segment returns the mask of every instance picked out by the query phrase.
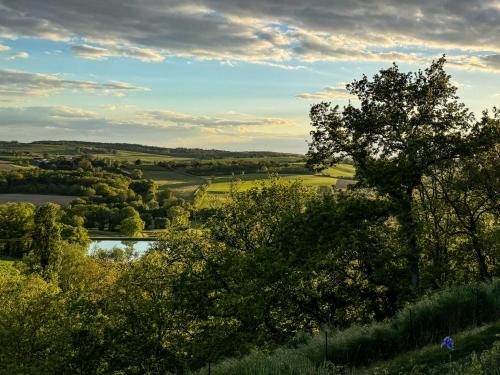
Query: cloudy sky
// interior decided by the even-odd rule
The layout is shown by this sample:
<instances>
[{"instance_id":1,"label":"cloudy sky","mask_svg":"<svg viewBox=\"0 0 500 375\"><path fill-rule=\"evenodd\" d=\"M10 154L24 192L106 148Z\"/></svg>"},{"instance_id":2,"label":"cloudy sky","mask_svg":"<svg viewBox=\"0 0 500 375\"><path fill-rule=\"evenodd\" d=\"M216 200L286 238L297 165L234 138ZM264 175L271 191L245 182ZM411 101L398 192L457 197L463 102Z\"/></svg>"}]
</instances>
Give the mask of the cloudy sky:
<instances>
[{"instance_id":1,"label":"cloudy sky","mask_svg":"<svg viewBox=\"0 0 500 375\"><path fill-rule=\"evenodd\" d=\"M201 0L197 1L151 0L0 0L0 139L26 141L45 139L89 140L139 143L171 147L176 146L245 150L306 151L309 130L308 113L311 104L323 100L344 104L350 99L344 89L345 83L366 74L370 75L396 61L403 70L416 70L445 52L449 61L447 69L453 76L463 101L475 112L500 104L500 0L389 0L385 1L339 0Z\"/></svg>"}]
</instances>

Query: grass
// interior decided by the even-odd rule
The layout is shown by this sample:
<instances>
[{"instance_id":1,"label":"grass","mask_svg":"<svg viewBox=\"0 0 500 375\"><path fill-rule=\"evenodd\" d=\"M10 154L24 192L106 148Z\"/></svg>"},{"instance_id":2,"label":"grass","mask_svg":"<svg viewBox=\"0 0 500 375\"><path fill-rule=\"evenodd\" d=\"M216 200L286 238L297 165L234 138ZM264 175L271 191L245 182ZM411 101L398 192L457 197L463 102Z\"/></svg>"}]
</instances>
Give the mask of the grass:
<instances>
[{"instance_id":1,"label":"grass","mask_svg":"<svg viewBox=\"0 0 500 375\"><path fill-rule=\"evenodd\" d=\"M197 188L207 182L205 178L188 174L179 170L173 171L161 167L147 166L142 166L141 169L144 173L144 177L153 180L162 188L167 188L173 192L176 195L183 198L188 199L192 198L192 195Z\"/></svg>"},{"instance_id":2,"label":"grass","mask_svg":"<svg viewBox=\"0 0 500 375\"><path fill-rule=\"evenodd\" d=\"M481 352L489 349L493 346L494 342L500 340L500 319L499 321L459 333L453 336L455 350L451 351L444 349L438 344L429 345L417 350L407 352L394 358L390 361L377 363L367 368L358 370L359 374L378 374L395 375L403 373L411 373L415 368L424 373L440 368L446 368L450 361L455 362L464 361L474 352Z\"/></svg>"},{"instance_id":3,"label":"grass","mask_svg":"<svg viewBox=\"0 0 500 375\"><path fill-rule=\"evenodd\" d=\"M41 205L49 202L58 204L63 206L68 204L78 197L72 196L54 195L32 194L20 194L14 193L12 194L0 194L0 203L4 203L13 202L13 203L20 202L25 202L32 203L36 205Z\"/></svg>"},{"instance_id":4,"label":"grass","mask_svg":"<svg viewBox=\"0 0 500 375\"><path fill-rule=\"evenodd\" d=\"M280 175L285 180L301 180L305 186L331 186L336 184L336 179L328 176L310 175ZM233 177L222 177L220 178L214 178L212 183L211 183L206 191L210 194L219 194L228 193L231 188ZM242 181L237 184L239 191L246 191L256 186L256 182L268 178L268 174L247 174L242 176L238 176L236 177Z\"/></svg>"},{"instance_id":5,"label":"grass","mask_svg":"<svg viewBox=\"0 0 500 375\"><path fill-rule=\"evenodd\" d=\"M349 164L338 164L334 166L327 169L322 172L332 177L353 177L355 172L354 166L353 166Z\"/></svg>"},{"instance_id":6,"label":"grass","mask_svg":"<svg viewBox=\"0 0 500 375\"><path fill-rule=\"evenodd\" d=\"M354 373L375 374L409 374L414 366L431 367L450 360L447 353L437 346L446 335L452 335L456 340L457 349L453 355L457 356L465 356L472 352L490 348L500 330L500 279L490 284L452 287L424 298L399 312L395 317L387 321L364 326L355 326L342 331L328 331L328 344L325 358L325 333L311 336L298 348L281 348L271 353L256 351L245 357L238 359L227 359L212 367L214 375L237 374L299 374L295 367L287 368L285 359L298 358L299 365L308 367L315 366L318 372L307 372L321 374L324 370L325 359L338 366L344 366L349 369L358 368ZM199 375L208 373L206 368L199 371ZM272 366L281 366L279 372ZM474 327L487 325L479 329Z\"/></svg>"},{"instance_id":7,"label":"grass","mask_svg":"<svg viewBox=\"0 0 500 375\"><path fill-rule=\"evenodd\" d=\"M153 180L160 185L160 188L168 188L178 196L189 200L198 187L210 181L207 191L207 200L216 204L224 201L231 188L232 182L239 179L238 189L244 191L256 186L258 181L265 180L270 176L266 173L250 173L234 176L229 175L221 176L197 176L186 173L181 170L170 170L160 167L149 165L143 165L139 168L143 171L145 177ZM330 168L325 175L303 174L286 174L280 176L286 180L294 180L299 179L307 186L332 186L336 184L337 180L333 175L349 177L353 175L353 170L352 166L345 164Z\"/></svg>"},{"instance_id":8,"label":"grass","mask_svg":"<svg viewBox=\"0 0 500 375\"><path fill-rule=\"evenodd\" d=\"M14 262L18 259L4 255L0 255L0 273L8 273L15 272Z\"/></svg>"},{"instance_id":9,"label":"grass","mask_svg":"<svg viewBox=\"0 0 500 375\"><path fill-rule=\"evenodd\" d=\"M335 185L337 181L337 177L343 176L346 177L352 177L354 174L354 169L351 165L345 164L339 164L324 171L320 174L287 174L279 175L286 180L294 180L298 179L302 181L305 186L330 186ZM237 186L240 190L244 191L256 186L255 182L264 179L268 179L268 174L264 173L251 173L253 174L248 174L233 176L214 177L207 191L210 193L215 194L228 193L230 190L232 181L236 178L242 182Z\"/></svg>"}]
</instances>

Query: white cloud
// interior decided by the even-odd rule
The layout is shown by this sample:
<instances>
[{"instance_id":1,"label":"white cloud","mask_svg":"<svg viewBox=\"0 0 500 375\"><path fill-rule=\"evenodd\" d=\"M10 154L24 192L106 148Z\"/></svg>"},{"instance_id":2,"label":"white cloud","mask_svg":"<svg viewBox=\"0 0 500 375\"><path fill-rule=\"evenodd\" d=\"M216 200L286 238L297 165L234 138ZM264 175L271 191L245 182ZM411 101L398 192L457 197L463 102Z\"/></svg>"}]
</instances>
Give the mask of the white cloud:
<instances>
[{"instance_id":1,"label":"white cloud","mask_svg":"<svg viewBox=\"0 0 500 375\"><path fill-rule=\"evenodd\" d=\"M0 52L4 52L10 50L10 47L9 47L5 45L0 44Z\"/></svg>"},{"instance_id":2,"label":"white cloud","mask_svg":"<svg viewBox=\"0 0 500 375\"><path fill-rule=\"evenodd\" d=\"M83 109L74 107L64 106L55 106L53 107L49 107L49 118L56 120L82 120L95 119L99 117L96 113Z\"/></svg>"},{"instance_id":3,"label":"white cloud","mask_svg":"<svg viewBox=\"0 0 500 375\"><path fill-rule=\"evenodd\" d=\"M288 120L277 118L262 118L243 115L238 114L234 115L228 115L224 117L220 116L212 116L188 114L170 111L143 111L137 113L137 121L145 125L159 127L170 127L174 126L193 127L199 127L212 128L250 126L267 126L265 127L287 126L292 125Z\"/></svg>"},{"instance_id":4,"label":"white cloud","mask_svg":"<svg viewBox=\"0 0 500 375\"><path fill-rule=\"evenodd\" d=\"M448 56L448 61L449 65L457 68L469 70L477 70L491 72L500 72L500 54L491 54L489 55L476 56L466 55L456 55Z\"/></svg>"},{"instance_id":5,"label":"white cloud","mask_svg":"<svg viewBox=\"0 0 500 375\"><path fill-rule=\"evenodd\" d=\"M29 54L27 52L21 51L23 52L19 52L13 55L8 58L10 60L22 59L26 59L29 58Z\"/></svg>"},{"instance_id":6,"label":"white cloud","mask_svg":"<svg viewBox=\"0 0 500 375\"><path fill-rule=\"evenodd\" d=\"M149 49L133 47L119 47L105 48L88 45L80 45L78 46L72 46L72 50L74 54L85 59L98 60L103 60L112 57L126 57L138 59L145 62L157 62L164 61L165 57L161 54L153 49Z\"/></svg>"},{"instance_id":7,"label":"white cloud","mask_svg":"<svg viewBox=\"0 0 500 375\"><path fill-rule=\"evenodd\" d=\"M295 96L303 99L312 100L343 100L356 99L356 97L351 95L344 87L336 86L337 87L328 86L321 91L310 93L302 93Z\"/></svg>"},{"instance_id":8,"label":"white cloud","mask_svg":"<svg viewBox=\"0 0 500 375\"><path fill-rule=\"evenodd\" d=\"M338 0L333 4L327 0L296 1L284 0L223 1L219 0L184 1L176 0L131 0L124 2L119 0L74 2L55 0L0 0L0 35L35 37L56 40L84 40L87 44L72 46L73 52L80 57L90 59L102 59L119 56L149 61L161 61L168 55L233 62L243 61L287 68L295 66L289 62L335 61L340 60L391 61L419 63L429 61L429 49L441 52L449 51L451 56L458 50L471 55L470 61L455 63L458 68L497 71L497 63L488 57L500 53L500 11L497 0L425 0L417 2L406 0L389 0L370 2L359 0Z\"/></svg>"},{"instance_id":9,"label":"white cloud","mask_svg":"<svg viewBox=\"0 0 500 375\"><path fill-rule=\"evenodd\" d=\"M15 70L6 70L0 70L0 97L12 97L37 96L44 96L66 90L92 92L98 92L120 94L131 91L146 90L145 88L134 86L124 82L112 81L105 83L99 83L91 81L63 79L56 75L50 74L34 73Z\"/></svg>"}]
</instances>

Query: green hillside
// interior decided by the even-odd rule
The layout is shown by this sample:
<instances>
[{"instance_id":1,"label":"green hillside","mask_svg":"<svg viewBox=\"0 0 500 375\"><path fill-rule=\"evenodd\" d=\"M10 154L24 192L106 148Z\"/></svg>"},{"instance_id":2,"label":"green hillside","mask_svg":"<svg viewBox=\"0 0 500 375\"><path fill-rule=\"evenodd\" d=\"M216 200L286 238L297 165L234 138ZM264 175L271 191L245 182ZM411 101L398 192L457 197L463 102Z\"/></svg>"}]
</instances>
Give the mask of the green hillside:
<instances>
[{"instance_id":1,"label":"green hillside","mask_svg":"<svg viewBox=\"0 0 500 375\"><path fill-rule=\"evenodd\" d=\"M473 286L458 286L435 293L402 310L393 319L365 326L356 326L340 331L325 330L315 335L299 335L287 345L271 352L256 351L249 355L241 358L230 358L210 366L210 373L216 375L242 374L251 375L277 374L282 375L317 374L375 374L499 374L500 365L500 279L492 283ZM439 344L447 334L454 340L454 349L450 351ZM199 375L208 374L208 366L195 373Z\"/></svg>"}]
</instances>

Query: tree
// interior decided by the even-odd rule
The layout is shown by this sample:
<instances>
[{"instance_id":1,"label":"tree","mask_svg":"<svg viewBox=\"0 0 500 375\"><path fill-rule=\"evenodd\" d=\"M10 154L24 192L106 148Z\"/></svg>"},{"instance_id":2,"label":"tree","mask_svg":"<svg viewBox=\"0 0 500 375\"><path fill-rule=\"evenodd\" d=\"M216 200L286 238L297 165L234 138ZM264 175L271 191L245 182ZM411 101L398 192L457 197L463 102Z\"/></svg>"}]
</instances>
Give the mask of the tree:
<instances>
[{"instance_id":1,"label":"tree","mask_svg":"<svg viewBox=\"0 0 500 375\"><path fill-rule=\"evenodd\" d=\"M65 373L61 371L65 363L65 358L69 358L70 338L70 327L62 294L55 283L48 282L37 274L25 275L15 272L9 273L0 273L0 315L2 324L0 324L0 374L34 374Z\"/></svg>"},{"instance_id":2,"label":"tree","mask_svg":"<svg viewBox=\"0 0 500 375\"><path fill-rule=\"evenodd\" d=\"M58 221L60 210L60 206L52 203L47 203L37 208L34 217L34 227L32 249L32 253L37 266L39 266L44 277L50 278L56 276L60 266L61 254L61 227Z\"/></svg>"},{"instance_id":3,"label":"tree","mask_svg":"<svg viewBox=\"0 0 500 375\"><path fill-rule=\"evenodd\" d=\"M316 169L322 169L337 162L346 157L352 157L356 170L356 177L360 185L376 189L379 193L389 196L393 202L406 244L409 279L414 287L418 286L420 252L417 241L418 228L414 216L414 193L431 167L473 151L468 134L475 128L474 116L462 103L457 102L456 89L451 82L451 78L444 70L445 58L441 57L424 70L413 73L402 73L396 64L376 74L370 82L366 76L346 86L349 93L358 97L360 106L348 105L340 112L338 106L333 107L328 103L321 103L311 107L310 118L314 128L308 154L308 165Z\"/></svg>"},{"instance_id":4,"label":"tree","mask_svg":"<svg viewBox=\"0 0 500 375\"><path fill-rule=\"evenodd\" d=\"M130 206L129 206L122 208L119 212L119 216L121 220L131 217L140 217L140 215L138 211L134 208Z\"/></svg>"},{"instance_id":5,"label":"tree","mask_svg":"<svg viewBox=\"0 0 500 375\"><path fill-rule=\"evenodd\" d=\"M284 331L300 329L302 323L308 328L319 328L319 324L326 322L335 327L386 319L402 307L408 296L401 280L404 276L404 264L401 260L401 247L397 237L397 226L390 214L390 201L379 197L369 197L360 192L337 192L320 196L309 202L304 212L283 222L278 229L278 239L272 250L280 255L273 265L280 264L281 270L271 273L267 282L273 291L270 307L286 315L281 321L275 319L272 323ZM263 255L268 257L271 251L267 250ZM278 313L271 313L270 317L277 317Z\"/></svg>"},{"instance_id":6,"label":"tree","mask_svg":"<svg viewBox=\"0 0 500 375\"><path fill-rule=\"evenodd\" d=\"M267 180L263 180L260 185L244 192L237 192L237 184L232 186L228 201L218 209L214 216L209 220L208 225L214 238L242 251L252 251L258 248L269 245L273 242L280 222L298 214L303 210L308 199L314 195L313 191L304 186L300 181L288 182L274 177Z\"/></svg>"},{"instance_id":7,"label":"tree","mask_svg":"<svg viewBox=\"0 0 500 375\"><path fill-rule=\"evenodd\" d=\"M175 205L177 206L171 206L167 211L167 215L169 220L170 220L169 224L172 226L180 228L186 228L189 226L189 222L190 212L181 206L179 205Z\"/></svg>"},{"instance_id":8,"label":"tree","mask_svg":"<svg viewBox=\"0 0 500 375\"><path fill-rule=\"evenodd\" d=\"M142 170L138 169L134 169L132 175L133 178L136 179L142 179L144 174L143 174Z\"/></svg>"},{"instance_id":9,"label":"tree","mask_svg":"<svg viewBox=\"0 0 500 375\"><path fill-rule=\"evenodd\" d=\"M490 153L480 153L459 163L455 162L449 164L434 173L433 177L436 181L441 192L443 201L450 207L456 220L456 229L455 234L464 235L468 240L476 259L478 271L481 279L485 281L492 278L488 265L488 247L485 243L485 233L498 227L498 210L500 178L500 159L497 149ZM491 244L492 249L495 244Z\"/></svg>"},{"instance_id":10,"label":"tree","mask_svg":"<svg viewBox=\"0 0 500 375\"><path fill-rule=\"evenodd\" d=\"M120 232L125 235L132 237L137 237L141 235L141 233L144 229L145 225L144 221L141 220L140 217L133 216L123 219L120 223Z\"/></svg>"},{"instance_id":11,"label":"tree","mask_svg":"<svg viewBox=\"0 0 500 375\"><path fill-rule=\"evenodd\" d=\"M88 171L93 169L93 166L91 161L87 159L81 159L78 163L78 167L83 169L84 170Z\"/></svg>"},{"instance_id":12,"label":"tree","mask_svg":"<svg viewBox=\"0 0 500 375\"><path fill-rule=\"evenodd\" d=\"M20 257L30 250L32 239L32 232L34 228L34 218L35 206L28 203L9 203L0 206L0 254L18 257Z\"/></svg>"}]
</instances>

